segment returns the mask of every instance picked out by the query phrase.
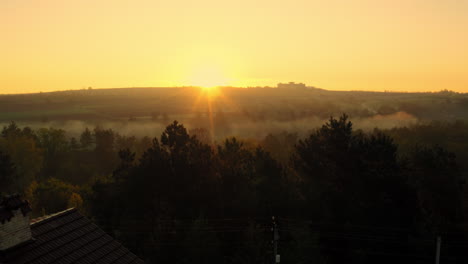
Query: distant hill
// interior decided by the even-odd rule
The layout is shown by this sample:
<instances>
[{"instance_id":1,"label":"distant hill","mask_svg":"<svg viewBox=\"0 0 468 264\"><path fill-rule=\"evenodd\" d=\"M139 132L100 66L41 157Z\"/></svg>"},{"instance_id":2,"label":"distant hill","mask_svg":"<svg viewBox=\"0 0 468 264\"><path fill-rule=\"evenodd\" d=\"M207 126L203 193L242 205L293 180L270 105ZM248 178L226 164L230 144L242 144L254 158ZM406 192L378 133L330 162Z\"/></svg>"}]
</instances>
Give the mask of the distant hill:
<instances>
[{"instance_id":1,"label":"distant hill","mask_svg":"<svg viewBox=\"0 0 468 264\"><path fill-rule=\"evenodd\" d=\"M181 87L175 88L162 87L158 88L141 88L93 89L17 95L0 95L0 122L15 121L36 121L85 120L158 120L165 116L181 119L188 116L203 115L208 112L221 113L227 118L245 118L255 120L263 120L284 121L314 117L323 119L346 112L352 117L363 118L401 113L413 116L419 120L449 120L468 119L468 94L455 93L447 90L435 93L370 92L360 91L332 91L311 87L300 89L274 88L266 87L244 88L224 87L219 89L219 95L208 98L202 89L194 87Z\"/></svg>"}]
</instances>

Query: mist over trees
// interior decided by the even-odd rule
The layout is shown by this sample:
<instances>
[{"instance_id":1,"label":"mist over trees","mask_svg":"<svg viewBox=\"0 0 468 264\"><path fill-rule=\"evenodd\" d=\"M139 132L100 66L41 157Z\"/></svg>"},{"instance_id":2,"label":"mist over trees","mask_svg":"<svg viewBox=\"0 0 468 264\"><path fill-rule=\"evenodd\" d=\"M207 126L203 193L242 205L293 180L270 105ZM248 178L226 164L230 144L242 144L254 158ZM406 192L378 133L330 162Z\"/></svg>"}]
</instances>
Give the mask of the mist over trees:
<instances>
[{"instance_id":1,"label":"mist over trees","mask_svg":"<svg viewBox=\"0 0 468 264\"><path fill-rule=\"evenodd\" d=\"M108 89L78 90L47 93L19 95L0 95L0 125L6 125L12 120L23 126L28 126L33 128L52 127L65 130L79 140L80 133L87 127L91 129L98 126L104 129L111 128L122 135L137 136L153 136L161 133L172 120L179 120L188 130L200 128L215 129L211 136L213 140L220 141L226 137L233 136L261 140L270 133L277 134L286 131L292 132L304 137L310 134L310 130L321 125L331 116L338 116L342 113L346 113L351 117L356 128L370 130L376 127L387 129L434 121L446 121L467 120L468 114L467 107L468 95L444 90L434 93L373 92L351 91L330 91L309 86L305 87L292 88L285 87L256 87L246 88L220 87L217 96L206 96L198 87L152 88Z\"/></svg>"},{"instance_id":2,"label":"mist over trees","mask_svg":"<svg viewBox=\"0 0 468 264\"><path fill-rule=\"evenodd\" d=\"M10 123L2 129L0 141L0 193L16 192L24 194L31 202L36 216L53 213L71 207L76 207L128 247L150 263L267 263L272 261L272 216L276 216L281 238L279 242L282 261L290 263L376 263L398 262L422 263L432 259L434 237L442 234L452 261L467 261L463 249L453 246L466 243L467 192L464 184L467 171L459 157L466 157L468 126L465 122L443 123L439 122L387 130L376 129L368 132L356 129L346 114L328 121L303 138L293 132L271 133L257 141L232 137L214 142L208 130L203 128L189 130L177 120L167 126L161 136L153 138L123 135L114 130L100 127L85 128L78 137L68 135L67 130L52 128L33 129Z\"/></svg>"}]
</instances>

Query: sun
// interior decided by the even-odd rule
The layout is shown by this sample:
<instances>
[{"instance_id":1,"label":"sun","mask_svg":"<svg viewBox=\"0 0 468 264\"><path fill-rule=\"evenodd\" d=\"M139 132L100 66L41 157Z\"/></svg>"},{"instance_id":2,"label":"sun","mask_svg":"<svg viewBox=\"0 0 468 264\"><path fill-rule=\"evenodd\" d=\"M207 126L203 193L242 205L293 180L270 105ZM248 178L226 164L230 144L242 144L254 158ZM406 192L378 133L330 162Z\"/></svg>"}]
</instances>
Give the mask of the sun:
<instances>
[{"instance_id":1,"label":"sun","mask_svg":"<svg viewBox=\"0 0 468 264\"><path fill-rule=\"evenodd\" d=\"M200 87L207 91L215 90L216 87L229 85L229 78L227 78L224 72L218 67L210 66L207 66L196 69L191 76L188 81L191 86L195 86Z\"/></svg>"}]
</instances>

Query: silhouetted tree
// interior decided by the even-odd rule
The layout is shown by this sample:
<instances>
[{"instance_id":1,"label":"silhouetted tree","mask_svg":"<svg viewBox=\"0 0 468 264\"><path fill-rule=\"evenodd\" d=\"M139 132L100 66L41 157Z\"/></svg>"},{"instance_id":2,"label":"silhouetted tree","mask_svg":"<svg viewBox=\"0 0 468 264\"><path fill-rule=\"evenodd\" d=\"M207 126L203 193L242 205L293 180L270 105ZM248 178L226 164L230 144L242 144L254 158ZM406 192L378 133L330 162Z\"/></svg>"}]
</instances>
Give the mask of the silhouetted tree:
<instances>
[{"instance_id":1,"label":"silhouetted tree","mask_svg":"<svg viewBox=\"0 0 468 264\"><path fill-rule=\"evenodd\" d=\"M352 125L345 114L338 119L332 118L323 126L304 140L300 140L296 147L297 153L294 158L294 162L302 177L304 194L307 199L307 205L314 213L309 215L318 221L344 226L347 224L410 228L414 217L415 202L407 185L407 181L401 171L397 158L397 148L392 139L382 134L367 135L362 133L353 133ZM319 242L326 247L323 252L332 263L341 263L352 259L364 261L376 261L372 255L368 255L364 252L358 257L352 248L369 248L369 245L348 239L337 240L329 237L324 229ZM327 247L340 248L344 253L339 255L332 251L327 251Z\"/></svg>"},{"instance_id":2,"label":"silhouetted tree","mask_svg":"<svg viewBox=\"0 0 468 264\"><path fill-rule=\"evenodd\" d=\"M112 129L104 129L97 127L94 130L95 146L94 153L96 161L100 163L101 173L110 173L114 169L118 162L118 158L115 149L115 139L116 135Z\"/></svg>"},{"instance_id":3,"label":"silhouetted tree","mask_svg":"<svg viewBox=\"0 0 468 264\"><path fill-rule=\"evenodd\" d=\"M89 149L92 145L94 143L93 136L91 132L88 128L85 128L85 129L82 133L80 137L80 141L82 148L87 149Z\"/></svg>"},{"instance_id":4,"label":"silhouetted tree","mask_svg":"<svg viewBox=\"0 0 468 264\"><path fill-rule=\"evenodd\" d=\"M461 219L461 209L462 187L463 181L455 159L455 155L440 147L433 147L433 148L417 146L409 155L409 173L410 181L415 188L419 204L420 216L419 220L423 225L424 231L434 234L438 234L451 230Z\"/></svg>"},{"instance_id":5,"label":"silhouetted tree","mask_svg":"<svg viewBox=\"0 0 468 264\"><path fill-rule=\"evenodd\" d=\"M13 184L13 190L16 192L22 193L31 182L35 180L43 165L43 159L42 150L38 147L35 139L24 135L20 129L11 129L11 127L16 125L10 125L5 134L0 139L0 150L1 150L10 157L11 161L15 164L16 172L16 178Z\"/></svg>"},{"instance_id":6,"label":"silhouetted tree","mask_svg":"<svg viewBox=\"0 0 468 264\"><path fill-rule=\"evenodd\" d=\"M39 208L39 210L44 214L49 214L58 212L67 209L70 199L74 200L75 204L77 199L76 195L77 189L76 187L54 178L50 178L45 181L40 183L37 187L34 192L34 199L32 203L37 212Z\"/></svg>"},{"instance_id":7,"label":"silhouetted tree","mask_svg":"<svg viewBox=\"0 0 468 264\"><path fill-rule=\"evenodd\" d=\"M15 185L15 168L9 156L5 154L0 151L0 195L4 195L19 190L14 190L13 186Z\"/></svg>"}]
</instances>

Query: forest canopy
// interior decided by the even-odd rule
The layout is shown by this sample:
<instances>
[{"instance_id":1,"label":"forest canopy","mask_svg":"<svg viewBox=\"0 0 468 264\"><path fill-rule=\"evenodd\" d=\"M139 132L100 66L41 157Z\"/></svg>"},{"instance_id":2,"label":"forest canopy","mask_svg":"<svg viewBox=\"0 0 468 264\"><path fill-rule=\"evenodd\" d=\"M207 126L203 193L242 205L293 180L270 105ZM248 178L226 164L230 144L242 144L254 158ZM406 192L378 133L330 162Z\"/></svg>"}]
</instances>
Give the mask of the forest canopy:
<instances>
[{"instance_id":1,"label":"forest canopy","mask_svg":"<svg viewBox=\"0 0 468 264\"><path fill-rule=\"evenodd\" d=\"M161 135L153 138L123 135L116 131L99 127L84 129L78 137L71 137L64 129L19 127L14 121L2 129L0 141L0 173L2 194L20 192L30 200L36 216L53 213L71 207L76 207L133 251L151 263L219 262L220 257L225 263L269 263L271 247L271 217L275 216L280 225L282 257L286 262L299 263L314 261L321 263L340 263L351 260L370 263L383 261L380 253L392 255L403 250L422 257L434 249L427 241L437 235L454 236L458 239L465 234L466 197L465 178L468 172L459 158L467 155L463 142L467 142L468 124L464 122L437 123L385 130L377 129L366 132L355 128L348 116L343 114L338 118L332 118L303 138L292 132L269 134L259 141L230 137L214 142L205 128L189 130L176 120L167 126ZM363 237L368 237L381 242L369 244ZM389 256L388 262L396 260Z\"/></svg>"}]
</instances>

